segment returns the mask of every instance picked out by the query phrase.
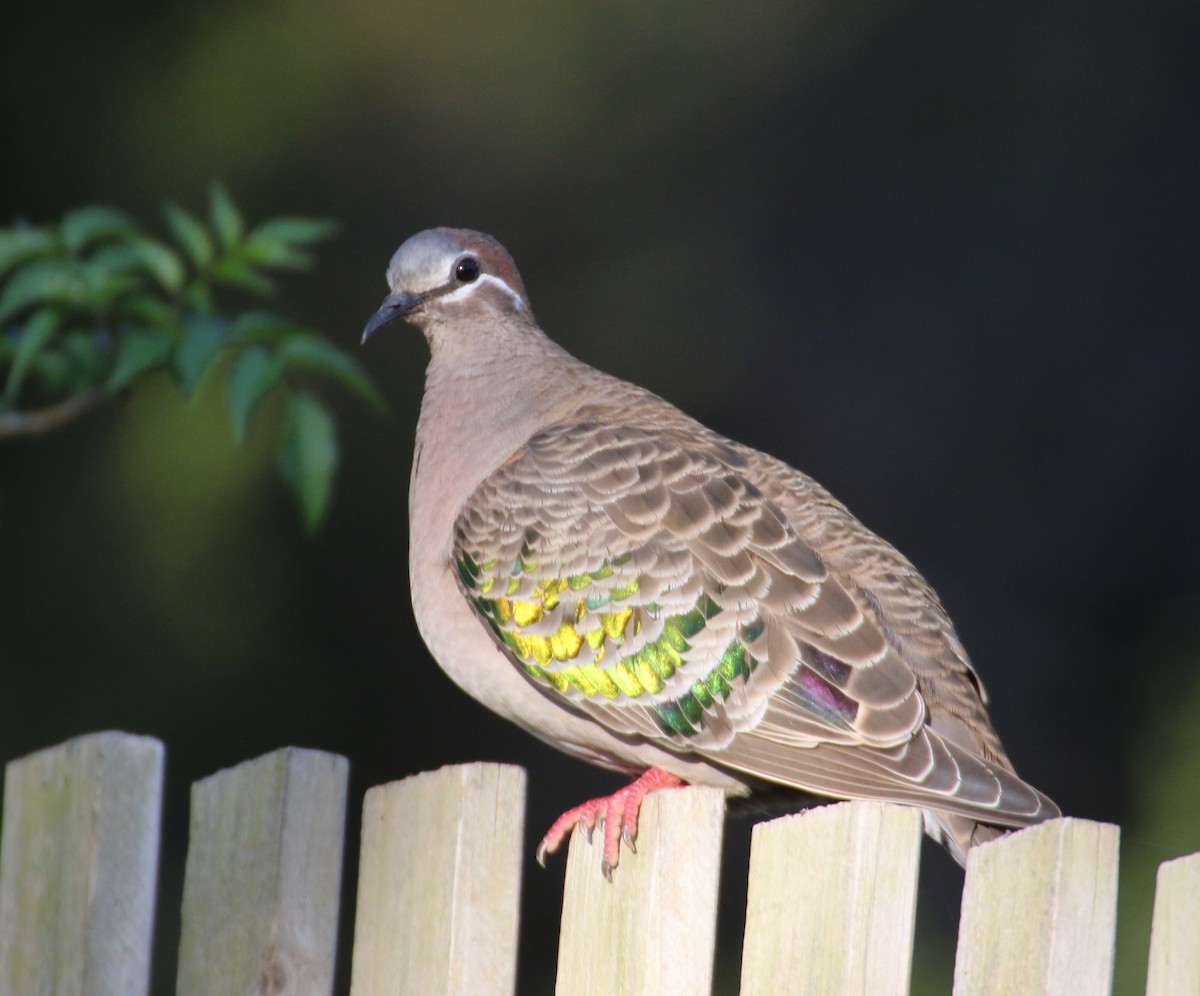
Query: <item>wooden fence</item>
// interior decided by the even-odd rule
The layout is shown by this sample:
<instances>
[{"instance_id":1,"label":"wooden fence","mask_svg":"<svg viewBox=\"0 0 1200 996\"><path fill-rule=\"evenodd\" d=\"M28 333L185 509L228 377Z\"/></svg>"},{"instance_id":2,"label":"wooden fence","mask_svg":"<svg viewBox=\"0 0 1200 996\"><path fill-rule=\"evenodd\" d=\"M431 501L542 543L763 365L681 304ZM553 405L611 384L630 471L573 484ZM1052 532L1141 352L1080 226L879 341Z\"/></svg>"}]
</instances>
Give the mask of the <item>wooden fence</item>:
<instances>
[{"instance_id":1,"label":"wooden fence","mask_svg":"<svg viewBox=\"0 0 1200 996\"><path fill-rule=\"evenodd\" d=\"M16 996L137 996L148 991L164 755L161 743L145 737L101 732L14 761L7 766L0 861L0 993ZM177 994L329 994L333 983L348 768L345 758L290 747L214 775L193 786ZM352 962L352 995L510 993L514 990L525 801L525 773L512 766L474 764L426 773L370 790L365 797ZM908 992L921 822L912 809L848 802L757 825L753 834L741 986L742 994L885 994ZM571 840L560 934L558 994L694 994L711 991L723 802L716 790L693 788L654 794L645 806L636 854L625 854L611 884L600 876L598 853L581 833ZM1063 818L974 849L967 869L953 990L955 994L1106 994L1111 987L1115 923L1118 828L1083 820ZM1200 993L1200 853L1160 866L1146 991L1154 996Z\"/></svg>"}]
</instances>

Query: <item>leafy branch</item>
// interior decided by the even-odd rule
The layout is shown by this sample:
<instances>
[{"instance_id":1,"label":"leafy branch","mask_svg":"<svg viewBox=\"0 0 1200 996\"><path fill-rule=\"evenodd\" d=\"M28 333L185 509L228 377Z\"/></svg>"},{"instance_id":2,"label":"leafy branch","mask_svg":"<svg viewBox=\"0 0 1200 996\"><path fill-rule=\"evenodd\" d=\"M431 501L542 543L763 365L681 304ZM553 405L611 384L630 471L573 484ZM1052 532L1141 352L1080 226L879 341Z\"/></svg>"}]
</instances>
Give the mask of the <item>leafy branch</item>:
<instances>
[{"instance_id":1,"label":"leafy branch","mask_svg":"<svg viewBox=\"0 0 1200 996\"><path fill-rule=\"evenodd\" d=\"M318 383L335 381L378 410L384 403L356 362L320 335L267 311L249 310L232 316L218 305L218 290L231 288L259 298L274 294L273 274L307 269L312 262L308 247L333 233L331 222L305 218L278 218L249 229L224 187L214 184L205 221L171 203L164 209L170 240L152 237L120 210L94 205L70 212L56 225L17 225L0 231L0 440L46 434L162 373L172 377L187 400L208 375L224 377L225 396L235 438L240 442L269 394L285 396L285 415L277 424L279 466L298 502L307 528L314 529L327 511L338 450L334 417L311 388Z\"/></svg>"}]
</instances>

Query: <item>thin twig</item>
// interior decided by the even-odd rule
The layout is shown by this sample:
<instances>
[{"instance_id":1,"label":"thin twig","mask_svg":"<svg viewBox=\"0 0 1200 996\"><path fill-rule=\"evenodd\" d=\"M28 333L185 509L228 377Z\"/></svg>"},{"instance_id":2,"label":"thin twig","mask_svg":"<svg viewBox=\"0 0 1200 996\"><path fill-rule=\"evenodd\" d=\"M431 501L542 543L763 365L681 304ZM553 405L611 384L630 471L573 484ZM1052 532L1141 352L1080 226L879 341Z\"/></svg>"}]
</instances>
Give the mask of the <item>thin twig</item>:
<instances>
[{"instance_id":1,"label":"thin twig","mask_svg":"<svg viewBox=\"0 0 1200 996\"><path fill-rule=\"evenodd\" d=\"M112 395L99 387L67 398L53 405L31 411L14 411L0 414L0 441L11 438L39 436L61 427L110 399Z\"/></svg>"}]
</instances>

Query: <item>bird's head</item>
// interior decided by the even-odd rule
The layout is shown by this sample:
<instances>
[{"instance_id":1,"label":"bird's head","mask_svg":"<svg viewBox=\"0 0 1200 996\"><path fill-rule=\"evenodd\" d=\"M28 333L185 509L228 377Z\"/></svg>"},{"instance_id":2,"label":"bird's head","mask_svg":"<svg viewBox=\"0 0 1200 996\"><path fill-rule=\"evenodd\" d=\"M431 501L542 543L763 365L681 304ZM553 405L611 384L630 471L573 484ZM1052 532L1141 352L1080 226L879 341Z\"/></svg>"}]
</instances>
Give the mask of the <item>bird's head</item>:
<instances>
[{"instance_id":1,"label":"bird's head","mask_svg":"<svg viewBox=\"0 0 1200 996\"><path fill-rule=\"evenodd\" d=\"M500 243L486 234L463 229L437 228L421 232L405 241L392 257L386 274L391 292L363 329L363 342L381 326L403 319L424 330L450 321L495 320L517 317L532 322L532 313L521 278L512 259Z\"/></svg>"}]
</instances>

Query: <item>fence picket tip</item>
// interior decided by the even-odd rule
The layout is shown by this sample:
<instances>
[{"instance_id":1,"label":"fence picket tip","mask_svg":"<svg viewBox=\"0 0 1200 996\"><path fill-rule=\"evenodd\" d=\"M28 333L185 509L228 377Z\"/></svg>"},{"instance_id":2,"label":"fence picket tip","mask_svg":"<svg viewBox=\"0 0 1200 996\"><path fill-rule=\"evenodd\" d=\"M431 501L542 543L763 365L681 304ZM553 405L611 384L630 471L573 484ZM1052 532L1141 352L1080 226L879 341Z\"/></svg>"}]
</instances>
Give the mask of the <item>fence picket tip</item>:
<instances>
[{"instance_id":1,"label":"fence picket tip","mask_svg":"<svg viewBox=\"0 0 1200 996\"><path fill-rule=\"evenodd\" d=\"M79 736L8 763L5 775L3 829L0 839L0 993L117 992L138 996L148 991L162 800L164 746L157 739L116 730Z\"/></svg>"},{"instance_id":2,"label":"fence picket tip","mask_svg":"<svg viewBox=\"0 0 1200 996\"><path fill-rule=\"evenodd\" d=\"M640 812L636 853L624 849L610 882L601 874L602 831L597 831L591 843L584 832L576 828L569 842L555 996L609 996L614 993L648 996L711 992L715 948L717 899L725 806L723 790L693 786L654 792L647 796Z\"/></svg>"},{"instance_id":3,"label":"fence picket tip","mask_svg":"<svg viewBox=\"0 0 1200 996\"><path fill-rule=\"evenodd\" d=\"M1069 995L1110 992L1115 934L1119 828L1114 825L1063 816L972 848L968 856L953 989L955 996L1025 992Z\"/></svg>"},{"instance_id":4,"label":"fence picket tip","mask_svg":"<svg viewBox=\"0 0 1200 996\"><path fill-rule=\"evenodd\" d=\"M1200 993L1200 946L1196 943L1200 934L1200 852L1162 862L1157 872L1147 977L1146 996L1173 996L1177 993Z\"/></svg>"},{"instance_id":5,"label":"fence picket tip","mask_svg":"<svg viewBox=\"0 0 1200 996\"><path fill-rule=\"evenodd\" d=\"M912 808L873 802L846 802L820 806L754 827L742 966L742 995L751 996L790 992L889 993L903 995L909 990L922 823L920 813Z\"/></svg>"},{"instance_id":6,"label":"fence picket tip","mask_svg":"<svg viewBox=\"0 0 1200 996\"><path fill-rule=\"evenodd\" d=\"M352 996L371 996L401 992L455 994L506 994L514 991L527 778L523 769L512 765L477 763L449 766L369 789L365 796L351 986Z\"/></svg>"},{"instance_id":7,"label":"fence picket tip","mask_svg":"<svg viewBox=\"0 0 1200 996\"><path fill-rule=\"evenodd\" d=\"M176 996L200 996L228 992L285 991L306 996L326 996L332 991L349 766L345 757L305 748L285 747L210 775L194 783L182 908L182 925Z\"/></svg>"}]
</instances>

